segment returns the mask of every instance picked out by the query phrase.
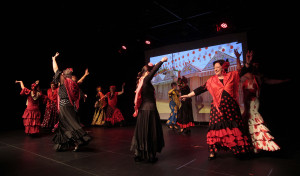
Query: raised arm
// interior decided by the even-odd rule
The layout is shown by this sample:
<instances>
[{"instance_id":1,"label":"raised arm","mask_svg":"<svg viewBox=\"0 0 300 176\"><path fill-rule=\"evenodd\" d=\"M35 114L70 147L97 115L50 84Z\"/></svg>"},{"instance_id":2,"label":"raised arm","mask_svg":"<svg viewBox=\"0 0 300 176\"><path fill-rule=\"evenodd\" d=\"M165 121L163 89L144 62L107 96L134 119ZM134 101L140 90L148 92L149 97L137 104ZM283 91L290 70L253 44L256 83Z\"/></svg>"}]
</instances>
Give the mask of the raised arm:
<instances>
[{"instance_id":1,"label":"raised arm","mask_svg":"<svg viewBox=\"0 0 300 176\"><path fill-rule=\"evenodd\" d=\"M81 79L77 81L77 84L81 84L86 77L87 76L89 75L88 67L85 71L85 74L80 78Z\"/></svg>"},{"instance_id":2,"label":"raised arm","mask_svg":"<svg viewBox=\"0 0 300 176\"><path fill-rule=\"evenodd\" d=\"M120 95L124 93L124 89L125 83L123 83L122 86L122 91L117 93L119 94L117 95Z\"/></svg>"},{"instance_id":3,"label":"raised arm","mask_svg":"<svg viewBox=\"0 0 300 176\"><path fill-rule=\"evenodd\" d=\"M167 57L163 57L160 62L159 62L156 64L155 65L148 75L149 80L153 80L151 79L153 78L155 74L161 66L163 63L164 62L165 62L169 59Z\"/></svg>"},{"instance_id":4,"label":"raised arm","mask_svg":"<svg viewBox=\"0 0 300 176\"><path fill-rule=\"evenodd\" d=\"M23 83L23 81L17 81L16 79L15 83L20 83L21 89L24 89L25 87Z\"/></svg>"},{"instance_id":5,"label":"raised arm","mask_svg":"<svg viewBox=\"0 0 300 176\"><path fill-rule=\"evenodd\" d=\"M236 56L237 68L237 69L240 73L242 67L241 64L240 59L241 53L238 52L236 48L234 51L234 52Z\"/></svg>"},{"instance_id":6,"label":"raised arm","mask_svg":"<svg viewBox=\"0 0 300 176\"><path fill-rule=\"evenodd\" d=\"M60 55L58 54L60 53L56 52L55 56L52 57L52 64L54 73L56 73L58 69L58 64L57 66L56 58Z\"/></svg>"}]
</instances>

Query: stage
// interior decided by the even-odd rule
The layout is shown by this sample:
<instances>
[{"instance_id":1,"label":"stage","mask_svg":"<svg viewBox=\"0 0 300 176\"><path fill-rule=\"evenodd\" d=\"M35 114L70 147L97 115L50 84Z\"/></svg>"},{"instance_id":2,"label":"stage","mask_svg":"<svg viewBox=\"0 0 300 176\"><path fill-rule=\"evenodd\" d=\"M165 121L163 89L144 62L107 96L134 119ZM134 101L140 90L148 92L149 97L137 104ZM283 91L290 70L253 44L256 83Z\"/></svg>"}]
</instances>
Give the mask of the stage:
<instances>
[{"instance_id":1,"label":"stage","mask_svg":"<svg viewBox=\"0 0 300 176\"><path fill-rule=\"evenodd\" d=\"M99 175L103 176L110 175L121 175L128 176L143 175L141 176L154 175L159 176L166 175L175 176L180 175L191 176L195 175L226 176L233 176L239 175L243 176L252 175L278 176L287 175L300 175L298 161L300 154L298 150L292 157L282 157L285 155L278 155L272 154L259 156L246 160L241 160L234 157L233 154L221 152L215 160L208 161L208 152L206 142L206 136L207 126L201 125L192 128L192 135L179 134L163 125L165 143L165 147L162 152L158 156L158 162L153 164L147 163L136 163L133 159L133 153L129 150L134 129L134 126L116 127L112 128L102 127L89 127L85 128L94 139L88 146L84 147L78 152L66 151L68 152L56 152L52 149L53 145L52 140L53 134L42 133L39 137L31 137L24 134L23 130L0 131L0 157L1 155L0 171L1 175L28 175L33 176L37 175L50 176L70 175L74 176L81 175Z\"/></svg>"}]
</instances>

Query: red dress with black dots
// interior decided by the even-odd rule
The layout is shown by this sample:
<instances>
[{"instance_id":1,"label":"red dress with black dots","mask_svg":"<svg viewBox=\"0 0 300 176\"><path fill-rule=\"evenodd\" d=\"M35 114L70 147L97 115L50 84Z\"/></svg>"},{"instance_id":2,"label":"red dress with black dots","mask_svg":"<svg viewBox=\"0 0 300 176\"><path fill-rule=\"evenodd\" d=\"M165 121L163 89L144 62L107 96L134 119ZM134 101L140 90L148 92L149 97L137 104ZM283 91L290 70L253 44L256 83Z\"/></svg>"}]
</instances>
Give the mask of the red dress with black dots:
<instances>
[{"instance_id":1,"label":"red dress with black dots","mask_svg":"<svg viewBox=\"0 0 300 176\"><path fill-rule=\"evenodd\" d=\"M239 106L236 100L236 97L234 92L237 87L239 87L234 84L238 84L239 77L237 78L238 74L237 72L233 73L231 72L224 76L224 80L219 80L216 76L212 77L202 86L194 90L195 95L198 95L208 90L212 94L213 98L213 102L211 106L209 126L207 136L207 143L209 146L209 152L217 152L221 149L225 150L229 150L236 154L244 153L249 151L251 142L249 142L249 137L245 123L242 119L242 117Z\"/></svg>"}]
</instances>

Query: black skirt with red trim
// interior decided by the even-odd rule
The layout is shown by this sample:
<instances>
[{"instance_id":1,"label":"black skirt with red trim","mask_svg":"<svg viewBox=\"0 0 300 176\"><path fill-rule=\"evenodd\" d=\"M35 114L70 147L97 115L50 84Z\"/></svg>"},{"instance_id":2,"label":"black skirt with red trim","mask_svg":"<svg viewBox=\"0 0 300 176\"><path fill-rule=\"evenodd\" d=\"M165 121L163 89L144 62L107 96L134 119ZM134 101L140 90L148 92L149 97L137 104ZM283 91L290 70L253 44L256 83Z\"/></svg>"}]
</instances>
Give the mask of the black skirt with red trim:
<instances>
[{"instance_id":1,"label":"black skirt with red trim","mask_svg":"<svg viewBox=\"0 0 300 176\"><path fill-rule=\"evenodd\" d=\"M246 123L246 121L242 119L242 117L238 103L230 96L228 92L223 91L219 108L219 112L216 107L212 104L211 108L210 115L209 127L207 135L207 143L209 146L209 152L217 152L222 149L226 151L229 150L236 154L245 153L250 151L251 145L248 129Z\"/></svg>"}]
</instances>

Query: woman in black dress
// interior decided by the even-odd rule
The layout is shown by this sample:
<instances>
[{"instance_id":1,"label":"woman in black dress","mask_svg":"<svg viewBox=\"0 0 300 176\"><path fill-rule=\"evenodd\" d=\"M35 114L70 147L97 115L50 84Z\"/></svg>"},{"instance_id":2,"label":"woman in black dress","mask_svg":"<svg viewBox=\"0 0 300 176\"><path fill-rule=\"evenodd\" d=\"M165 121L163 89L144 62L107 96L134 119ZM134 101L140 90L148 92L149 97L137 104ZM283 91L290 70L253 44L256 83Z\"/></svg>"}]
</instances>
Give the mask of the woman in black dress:
<instances>
[{"instance_id":1,"label":"woman in black dress","mask_svg":"<svg viewBox=\"0 0 300 176\"><path fill-rule=\"evenodd\" d=\"M58 127L56 130L55 136L53 138L53 142L55 143L54 148L56 151L60 151L68 149L72 145L76 145L73 151L77 151L79 146L86 144L92 139L82 128L79 121L76 110L79 108L80 91L77 83L72 80L72 69L67 69L62 72L58 69L56 58L59 54L58 52L54 57L52 57L53 62L53 71L55 72L54 81L55 82L60 84L58 92L59 112L59 120Z\"/></svg>"},{"instance_id":2,"label":"woman in black dress","mask_svg":"<svg viewBox=\"0 0 300 176\"><path fill-rule=\"evenodd\" d=\"M161 66L163 62L165 62L169 59L165 57L153 67L151 63L143 67L142 71L138 74L138 82L135 99L135 112L133 116L137 118L136 126L133 137L131 147L131 151L135 151L135 161L138 162L143 160L147 160L151 162L157 162L156 153L161 151L164 146L164 141L162 128L159 114L157 110L155 96L155 90L151 82L151 81L155 74Z\"/></svg>"},{"instance_id":3,"label":"woman in black dress","mask_svg":"<svg viewBox=\"0 0 300 176\"><path fill-rule=\"evenodd\" d=\"M180 128L180 133L184 132L188 134L191 132L190 129L191 126L194 126L193 112L192 109L192 99L190 98L185 101L181 101L181 106L178 112L177 124ZM179 82L179 86L181 94L182 95L186 95L190 93L190 89L188 85L186 84L188 83L187 78L183 77L182 77Z\"/></svg>"}]
</instances>

